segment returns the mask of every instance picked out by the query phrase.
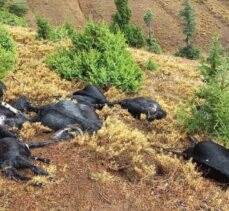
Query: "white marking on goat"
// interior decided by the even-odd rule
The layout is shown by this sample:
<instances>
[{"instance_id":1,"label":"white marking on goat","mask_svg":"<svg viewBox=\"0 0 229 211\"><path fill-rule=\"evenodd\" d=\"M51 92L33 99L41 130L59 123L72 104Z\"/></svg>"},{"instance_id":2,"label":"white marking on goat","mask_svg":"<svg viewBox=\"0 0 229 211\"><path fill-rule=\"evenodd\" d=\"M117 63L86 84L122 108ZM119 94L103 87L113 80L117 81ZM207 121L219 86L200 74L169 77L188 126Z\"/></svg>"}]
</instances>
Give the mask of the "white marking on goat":
<instances>
[{"instance_id":1,"label":"white marking on goat","mask_svg":"<svg viewBox=\"0 0 229 211\"><path fill-rule=\"evenodd\" d=\"M27 144L24 145L26 146L29 151L30 149L28 144Z\"/></svg>"},{"instance_id":2,"label":"white marking on goat","mask_svg":"<svg viewBox=\"0 0 229 211\"><path fill-rule=\"evenodd\" d=\"M4 125L5 124L6 116L4 115L0 115L0 125Z\"/></svg>"}]
</instances>

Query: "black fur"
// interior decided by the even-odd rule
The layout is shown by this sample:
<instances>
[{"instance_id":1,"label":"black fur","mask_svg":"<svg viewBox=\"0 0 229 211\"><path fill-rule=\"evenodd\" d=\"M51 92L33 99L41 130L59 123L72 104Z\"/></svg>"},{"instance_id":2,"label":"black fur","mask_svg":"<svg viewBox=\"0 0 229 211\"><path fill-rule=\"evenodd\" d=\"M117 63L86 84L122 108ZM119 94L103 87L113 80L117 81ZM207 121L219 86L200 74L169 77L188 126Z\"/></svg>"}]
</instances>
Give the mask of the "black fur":
<instances>
[{"instance_id":1,"label":"black fur","mask_svg":"<svg viewBox=\"0 0 229 211\"><path fill-rule=\"evenodd\" d=\"M209 140L205 140L198 143L194 144L183 152L186 159L188 159L192 158L194 162L196 162L201 170L203 171L205 176L212 178L220 182L227 183L229 183L229 150L222 146Z\"/></svg>"},{"instance_id":2,"label":"black fur","mask_svg":"<svg viewBox=\"0 0 229 211\"><path fill-rule=\"evenodd\" d=\"M148 121L151 122L155 120L156 119L161 119L166 117L166 113L165 111L161 109L160 105L156 102L155 101L148 98L140 97L136 98L130 99L126 99L118 101L112 103L112 105L118 104L122 106L122 108L127 109L134 117L139 119L141 114L145 114L147 118Z\"/></svg>"},{"instance_id":3,"label":"black fur","mask_svg":"<svg viewBox=\"0 0 229 211\"><path fill-rule=\"evenodd\" d=\"M92 85L88 85L82 90L77 91L73 93L73 97L72 98L77 100L79 102L77 103L83 104L96 108L101 109L104 105L109 103L106 98L103 94L96 86Z\"/></svg>"},{"instance_id":4,"label":"black fur","mask_svg":"<svg viewBox=\"0 0 229 211\"><path fill-rule=\"evenodd\" d=\"M63 100L65 101L61 101L56 104L52 104L40 107L39 109L39 113L37 117L35 117L33 121L38 121L42 122L42 124L56 131L62 129L66 128L70 125L78 124L82 129L83 130L89 133L92 133L100 129L102 125L102 122L98 117L94 109L86 105L80 104L76 104L73 102L69 100Z\"/></svg>"},{"instance_id":5,"label":"black fur","mask_svg":"<svg viewBox=\"0 0 229 211\"><path fill-rule=\"evenodd\" d=\"M19 169L23 169L27 168L31 170L34 174L47 176L48 174L47 172L42 169L37 167L33 164L31 160L38 160L46 163L50 163L50 160L33 156L31 154L30 148L35 148L47 146L47 145L55 143L56 142L39 142L28 144L23 143L18 140L18 139L10 137L6 138L0 139L0 168L6 177L10 179L28 180L32 178L23 175L17 170Z\"/></svg>"}]
</instances>

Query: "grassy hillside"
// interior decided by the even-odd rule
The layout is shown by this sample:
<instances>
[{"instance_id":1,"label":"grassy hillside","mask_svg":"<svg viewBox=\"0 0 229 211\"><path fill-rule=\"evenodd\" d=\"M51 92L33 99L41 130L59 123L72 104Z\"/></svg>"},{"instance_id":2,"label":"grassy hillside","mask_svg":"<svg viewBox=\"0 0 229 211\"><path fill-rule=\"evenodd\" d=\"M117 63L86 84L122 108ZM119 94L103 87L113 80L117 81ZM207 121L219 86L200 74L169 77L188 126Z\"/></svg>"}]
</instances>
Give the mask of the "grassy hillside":
<instances>
[{"instance_id":1,"label":"grassy hillside","mask_svg":"<svg viewBox=\"0 0 229 211\"><path fill-rule=\"evenodd\" d=\"M126 95L122 92L114 88L109 89L105 94L109 100L116 100L121 98L137 96L145 96L157 100L168 113L168 118L150 124L143 118L139 120L134 119L126 111L116 107L112 109L106 107L98 113L104 121L102 129L96 134L90 137L86 135L82 138L77 138L71 142L64 143L35 151L34 154L50 158L53 162L51 166L41 165L53 176L49 180L37 177L31 182L43 181L46 186L41 188L6 180L0 176L0 210L105 210L145 210L229 210L229 192L210 180L203 178L195 169L195 165L175 156L156 151L150 147L151 143L160 145L164 147L174 147L181 149L189 145L185 132L178 126L176 112L179 107L186 104L194 95L195 90L201 85L200 77L196 70L198 63L191 61L166 55L154 55L141 50L130 49L134 57L146 75L142 89L136 95ZM44 62L45 55L53 51L60 45L70 45L66 40L56 44L45 41L35 41L35 32L31 29L16 27L7 27L17 44L19 60L17 69L7 77L5 81L8 87L6 98L12 100L22 95L27 95L33 103L40 105L51 101L49 96L60 95L66 96L74 91L83 87L82 83L63 80L46 66ZM20 134L24 139L37 140L46 140L50 137L43 133L44 128L38 125L25 125ZM161 66L153 73L146 70L144 66L148 58L152 58Z\"/></svg>"},{"instance_id":2,"label":"grassy hillside","mask_svg":"<svg viewBox=\"0 0 229 211\"><path fill-rule=\"evenodd\" d=\"M153 25L155 36L164 50L165 51L174 52L183 45L182 24L178 16L179 12L182 8L182 0L144 0L138 1L131 0L129 1L133 14L132 19L134 23L141 25L146 30L142 17L147 9L150 8L155 12L155 20ZM85 25L86 21L90 15L96 20L104 20L107 22L111 22L111 16L115 10L114 0L107 1L99 0L86 1L84 0L71 0L66 2L59 0L28 0L31 11L28 15L28 19L31 20L34 27L34 15L38 11L48 17L51 17L53 23L58 24L63 21L66 17L70 18L76 27L81 28ZM196 39L197 45L203 48L207 47L210 39L215 32L219 33L225 48L229 49L229 5L227 0L190 0L197 14L197 30Z\"/></svg>"}]
</instances>

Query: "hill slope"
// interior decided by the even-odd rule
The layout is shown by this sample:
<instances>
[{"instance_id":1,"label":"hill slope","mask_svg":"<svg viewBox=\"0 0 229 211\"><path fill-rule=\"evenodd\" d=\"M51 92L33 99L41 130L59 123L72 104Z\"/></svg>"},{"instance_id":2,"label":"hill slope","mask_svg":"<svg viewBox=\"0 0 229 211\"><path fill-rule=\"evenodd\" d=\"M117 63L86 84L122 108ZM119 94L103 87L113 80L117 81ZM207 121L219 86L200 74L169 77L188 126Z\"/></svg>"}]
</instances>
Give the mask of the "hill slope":
<instances>
[{"instance_id":1,"label":"hill slope","mask_svg":"<svg viewBox=\"0 0 229 211\"><path fill-rule=\"evenodd\" d=\"M165 52L166 51L175 52L177 48L182 46L183 44L182 24L178 16L179 12L182 7L182 0L144 0L138 1L134 0L130 0L130 6L133 12L133 16L132 18L133 22L142 26L146 30L142 17L147 9L150 8L154 11L156 19L153 26L156 39L158 40ZM115 10L114 0L105 1L103 0L93 0L89 1L83 0L71 0L67 1L55 0L29 0L29 5L31 10L27 17L32 21L32 25L34 26L34 14L38 11L46 16L51 18L54 24L59 24L67 17L72 20L75 26L79 28L83 26L90 15L96 20L104 20L107 22L111 22L111 16ZM196 38L197 46L203 48L207 47L210 39L215 32L220 34L225 47L229 49L229 5L227 0L204 0L202 4L200 0L190 0L197 14L197 31Z\"/></svg>"},{"instance_id":2,"label":"hill slope","mask_svg":"<svg viewBox=\"0 0 229 211\"><path fill-rule=\"evenodd\" d=\"M164 147L171 147L182 148L189 145L185 134L177 124L176 112L180 105L184 105L193 97L195 89L202 84L196 71L197 62L163 55L154 55L141 50L129 49L145 73L146 77L142 89L136 95L126 95L113 87L105 93L109 100L115 100L126 97L141 96L147 96L159 101L168 114L166 119L149 124L144 120L135 120L125 111L117 107L112 109L104 108L99 114L104 121L102 129L96 134L90 137L86 135L79 139L38 150L34 154L49 158L54 162L50 167L43 165L42 167L47 169L53 178L47 181L42 178L35 178L33 182L42 181L47 185L43 188L34 187L29 184L24 184L6 180L0 175L0 210L93 210L98 211L115 210L148 211L155 210L228 210L229 200L229 193L212 181L201 177L191 162L186 162L174 156L157 152L149 147L149 143L158 144ZM7 89L6 98L11 100L23 95L29 96L33 103L41 105L50 101L49 96L58 95L67 95L82 87L81 83L62 80L44 64L45 55L53 51L60 45L69 45L65 42L55 44L45 41L35 41L35 34L32 30L18 27L7 27L16 41L19 55L19 61L17 69L6 78ZM51 138L37 126L26 125L20 132L22 138L32 140L46 140ZM147 71L143 66L148 58L154 58L161 67L153 73Z\"/></svg>"}]
</instances>

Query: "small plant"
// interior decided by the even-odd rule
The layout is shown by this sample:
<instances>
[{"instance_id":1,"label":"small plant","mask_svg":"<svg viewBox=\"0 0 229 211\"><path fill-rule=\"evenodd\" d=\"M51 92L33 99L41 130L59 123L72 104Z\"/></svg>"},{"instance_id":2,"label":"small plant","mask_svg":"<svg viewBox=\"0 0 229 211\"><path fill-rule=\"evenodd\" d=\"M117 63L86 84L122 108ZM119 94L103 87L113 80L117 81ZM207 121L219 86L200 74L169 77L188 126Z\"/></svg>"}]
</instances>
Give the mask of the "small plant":
<instances>
[{"instance_id":1,"label":"small plant","mask_svg":"<svg viewBox=\"0 0 229 211\"><path fill-rule=\"evenodd\" d=\"M219 40L219 38L218 36L214 36L212 39L211 44L211 48L208 57L202 61L200 68L200 70L203 76L205 81L208 82L212 79L214 79L214 78L221 69L219 68L222 64L223 60L224 50Z\"/></svg>"},{"instance_id":2,"label":"small plant","mask_svg":"<svg viewBox=\"0 0 229 211\"><path fill-rule=\"evenodd\" d=\"M184 0L184 9L180 12L180 16L183 20L184 24L184 28L183 32L186 37L185 40L186 46L183 48L182 48L175 54L176 56L185 57L189 59L198 59L200 56L200 50L194 46L193 41L194 35L196 30L195 13L189 1L190 0Z\"/></svg>"},{"instance_id":3,"label":"small plant","mask_svg":"<svg viewBox=\"0 0 229 211\"><path fill-rule=\"evenodd\" d=\"M148 28L148 34L147 43L149 48L148 48L150 52L153 52L159 54L161 53L161 49L159 45L155 40L153 37L152 24L154 17L154 15L152 11L151 10L147 10L143 18L145 23Z\"/></svg>"},{"instance_id":4,"label":"small plant","mask_svg":"<svg viewBox=\"0 0 229 211\"><path fill-rule=\"evenodd\" d=\"M151 71L153 71L157 69L158 68L158 64L156 64L151 58L147 61L146 66L146 68Z\"/></svg>"},{"instance_id":5,"label":"small plant","mask_svg":"<svg viewBox=\"0 0 229 211\"><path fill-rule=\"evenodd\" d=\"M112 24L110 28L113 33L118 33L119 31L123 32L127 41L127 42L130 46L140 48L144 46L145 44L145 40L144 35L141 28L140 27L130 23L130 18L131 20L132 13L128 5L128 0L115 0L115 4L117 9L116 13L112 16Z\"/></svg>"},{"instance_id":6,"label":"small plant","mask_svg":"<svg viewBox=\"0 0 229 211\"><path fill-rule=\"evenodd\" d=\"M4 77L7 72L8 71L12 69L16 61L16 48L15 44L10 36L3 27L0 26L0 65L0 79L4 78Z\"/></svg>"},{"instance_id":7,"label":"small plant","mask_svg":"<svg viewBox=\"0 0 229 211\"><path fill-rule=\"evenodd\" d=\"M36 20L37 30L36 28L37 35L37 39L45 39L43 40L47 39L47 40L52 38L54 32L53 31L53 30L50 25L48 20L47 19L42 17L39 15L36 16Z\"/></svg>"},{"instance_id":8,"label":"small plant","mask_svg":"<svg viewBox=\"0 0 229 211\"><path fill-rule=\"evenodd\" d=\"M73 48L69 49L61 49L56 53L47 57L47 62L50 67L55 70L67 79L75 79L75 78L94 84L101 86L107 86L114 85L126 91L137 91L140 87L143 78L143 74L138 66L134 62L130 53L127 48L124 37L122 33L113 34L105 24L95 24L91 19L86 26L83 33L74 34L72 37Z\"/></svg>"},{"instance_id":9,"label":"small plant","mask_svg":"<svg viewBox=\"0 0 229 211\"><path fill-rule=\"evenodd\" d=\"M200 55L200 50L194 46L193 45L189 45L189 46L182 48L175 54L175 56L188 58L189 59L199 59Z\"/></svg>"}]
</instances>

